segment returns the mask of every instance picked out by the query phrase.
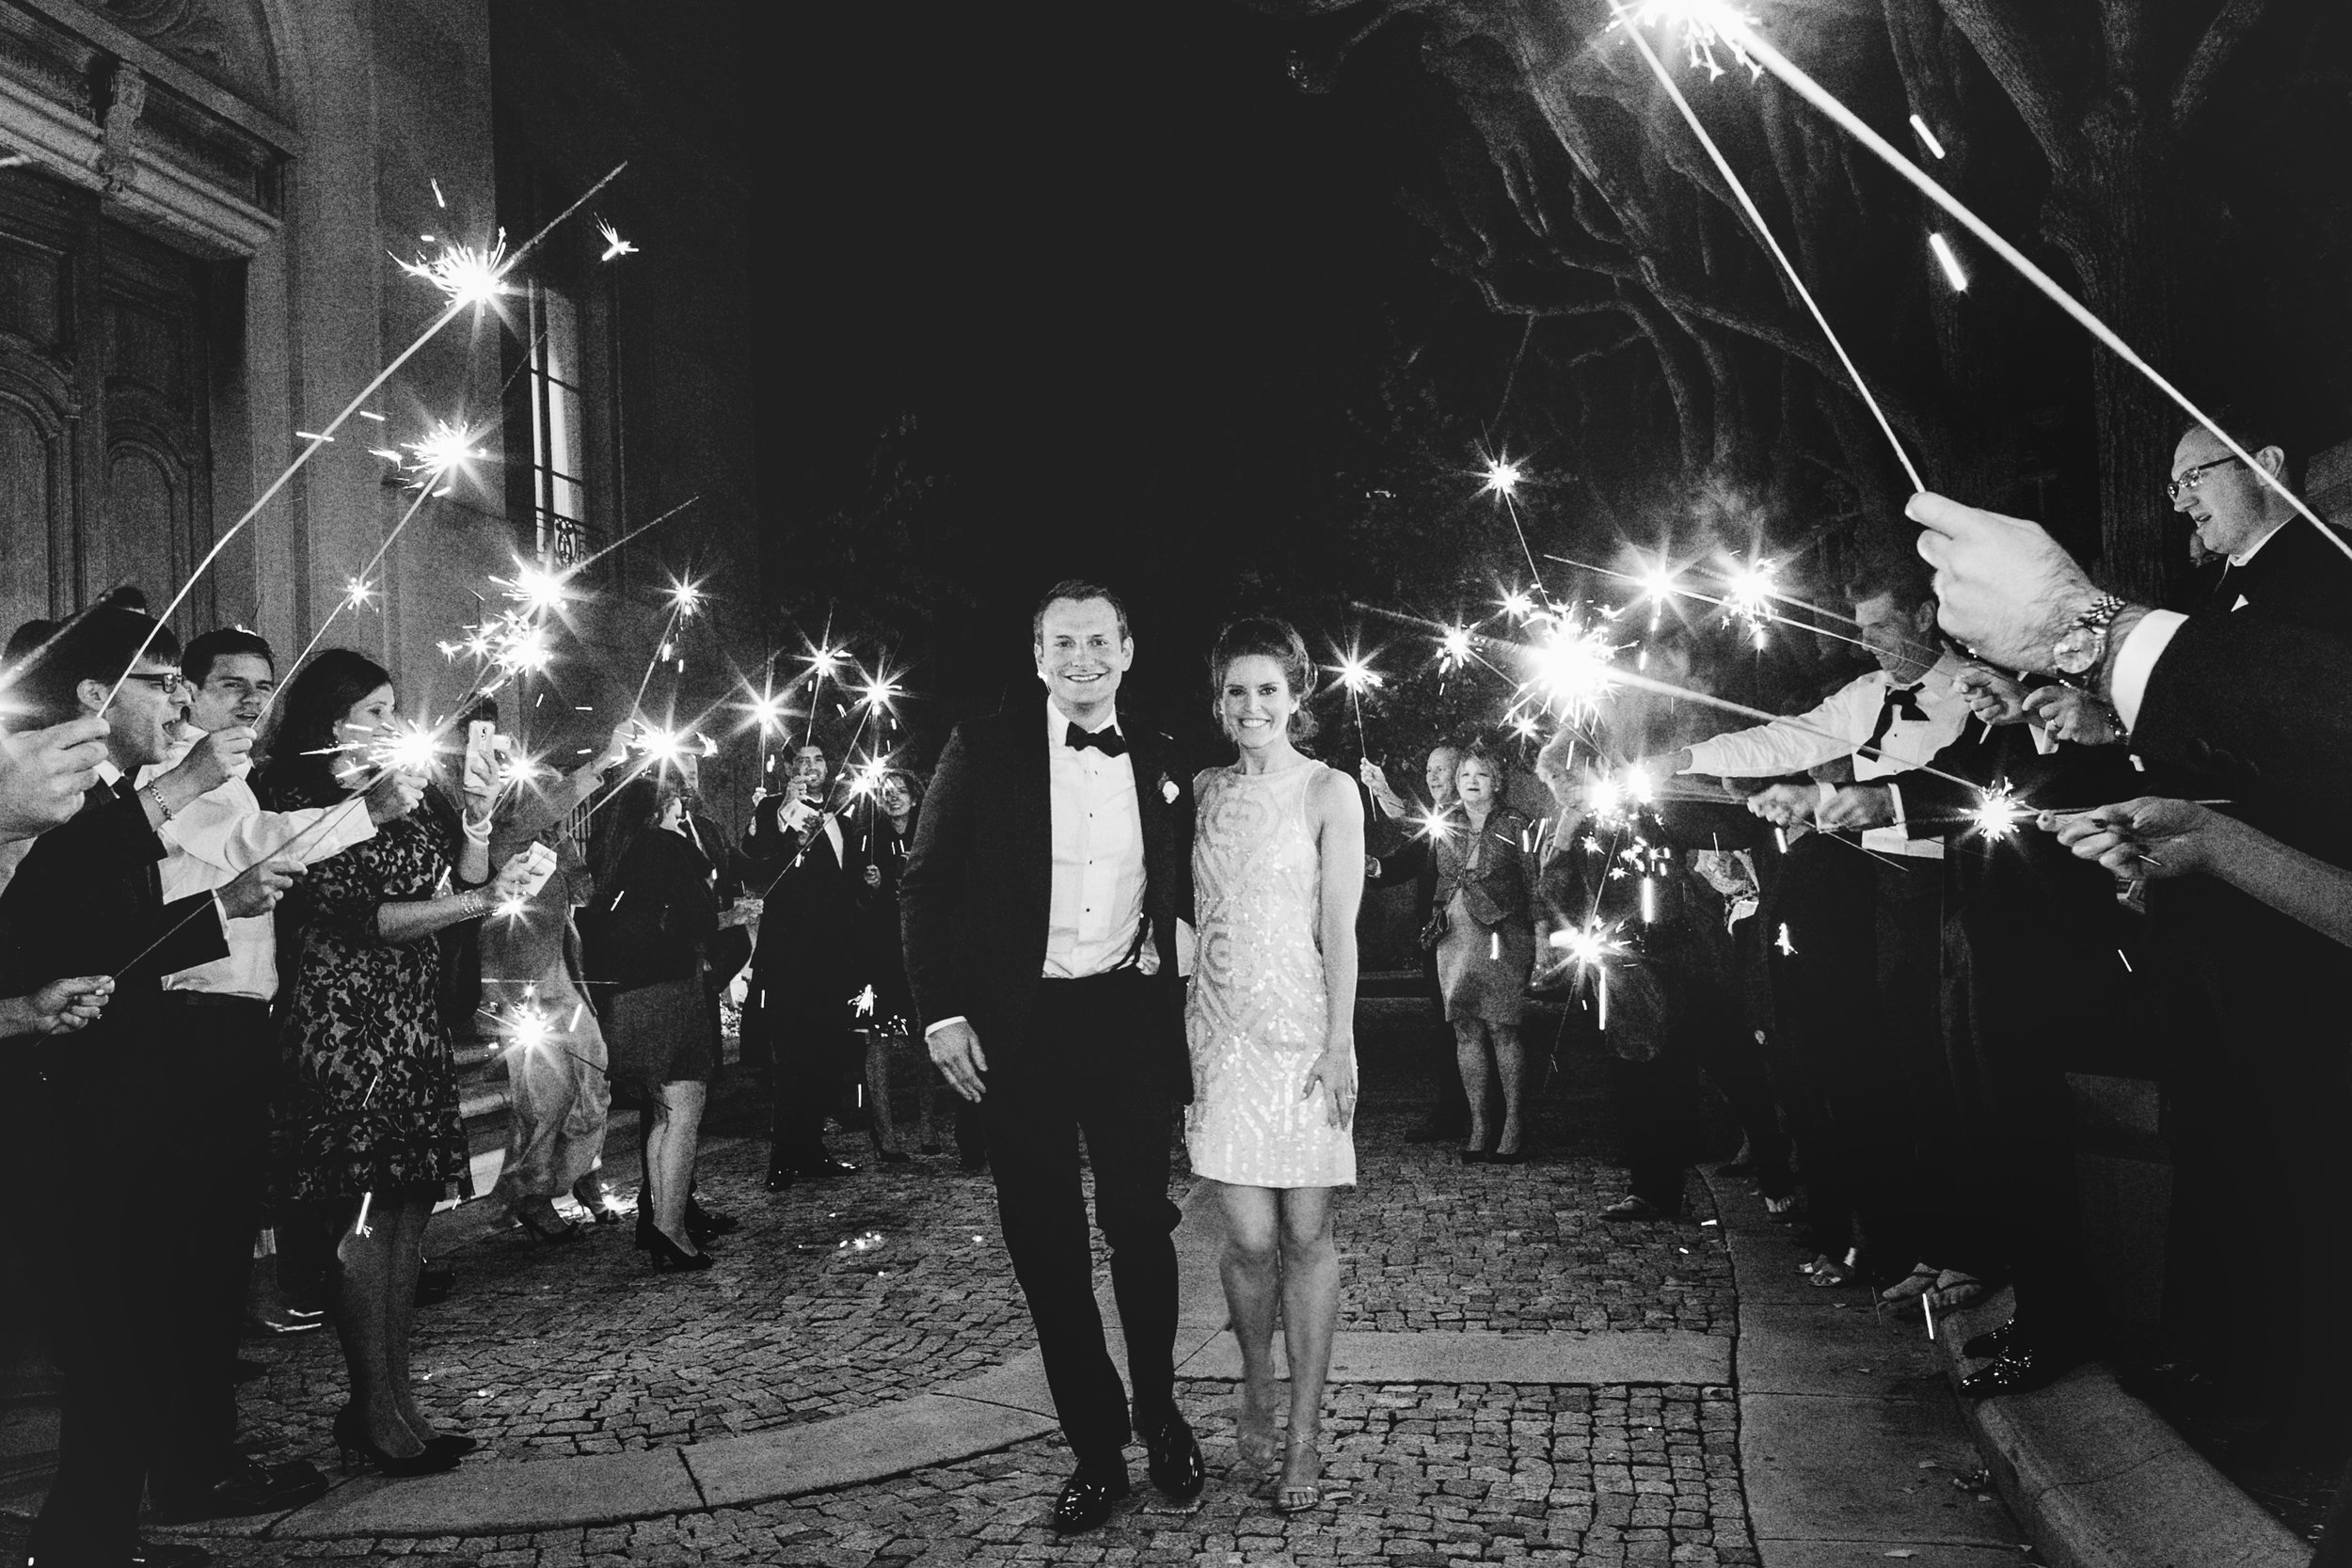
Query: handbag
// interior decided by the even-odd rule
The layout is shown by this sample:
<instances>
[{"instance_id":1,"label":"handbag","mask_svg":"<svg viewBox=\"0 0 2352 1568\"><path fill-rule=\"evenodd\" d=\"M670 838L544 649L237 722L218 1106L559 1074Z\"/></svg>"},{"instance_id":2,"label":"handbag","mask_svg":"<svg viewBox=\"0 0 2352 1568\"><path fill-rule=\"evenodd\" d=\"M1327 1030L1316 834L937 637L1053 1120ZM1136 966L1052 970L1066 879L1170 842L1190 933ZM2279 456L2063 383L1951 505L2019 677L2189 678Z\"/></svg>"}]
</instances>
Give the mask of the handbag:
<instances>
[{"instance_id":1,"label":"handbag","mask_svg":"<svg viewBox=\"0 0 2352 1568\"><path fill-rule=\"evenodd\" d=\"M1450 931L1450 920L1448 911L1441 906L1433 911L1431 917L1419 933L1419 944L1423 951L1433 951L1440 945Z\"/></svg>"}]
</instances>

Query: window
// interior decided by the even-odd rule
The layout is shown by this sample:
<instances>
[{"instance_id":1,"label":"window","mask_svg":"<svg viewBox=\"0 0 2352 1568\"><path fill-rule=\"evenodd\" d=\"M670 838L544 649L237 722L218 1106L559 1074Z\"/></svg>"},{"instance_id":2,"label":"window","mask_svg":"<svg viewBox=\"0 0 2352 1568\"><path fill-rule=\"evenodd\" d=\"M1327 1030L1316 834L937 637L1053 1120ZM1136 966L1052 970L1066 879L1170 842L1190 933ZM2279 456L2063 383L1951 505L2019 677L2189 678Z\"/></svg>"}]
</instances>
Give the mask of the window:
<instances>
[{"instance_id":1,"label":"window","mask_svg":"<svg viewBox=\"0 0 2352 1568\"><path fill-rule=\"evenodd\" d=\"M585 495L584 412L580 310L576 300L560 290L533 280L529 287L528 369L532 501L535 546L539 558L552 566L570 566L594 551Z\"/></svg>"}]
</instances>

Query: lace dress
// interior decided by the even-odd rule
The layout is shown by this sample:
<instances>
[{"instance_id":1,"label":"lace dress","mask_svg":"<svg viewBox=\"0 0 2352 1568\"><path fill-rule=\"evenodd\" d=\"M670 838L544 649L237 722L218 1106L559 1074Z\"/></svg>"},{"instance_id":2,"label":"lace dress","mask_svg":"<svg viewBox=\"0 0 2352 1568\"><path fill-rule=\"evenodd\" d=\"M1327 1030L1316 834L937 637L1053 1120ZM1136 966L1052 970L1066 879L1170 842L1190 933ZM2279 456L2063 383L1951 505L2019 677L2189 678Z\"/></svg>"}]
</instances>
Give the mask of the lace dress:
<instances>
[{"instance_id":1,"label":"lace dress","mask_svg":"<svg viewBox=\"0 0 2352 1568\"><path fill-rule=\"evenodd\" d=\"M1205 773L1199 786L1194 863L1199 948L1185 1015L1196 1097L1185 1117L1187 1148L1194 1173L1232 1184L1277 1188L1354 1185L1356 1158L1349 1131L1330 1126L1325 1090L1302 1100L1299 1086L1324 1047L1327 1027L1326 978L1318 940L1320 861L1307 801L1323 764L1310 762L1255 776L1234 768Z\"/></svg>"}]
</instances>

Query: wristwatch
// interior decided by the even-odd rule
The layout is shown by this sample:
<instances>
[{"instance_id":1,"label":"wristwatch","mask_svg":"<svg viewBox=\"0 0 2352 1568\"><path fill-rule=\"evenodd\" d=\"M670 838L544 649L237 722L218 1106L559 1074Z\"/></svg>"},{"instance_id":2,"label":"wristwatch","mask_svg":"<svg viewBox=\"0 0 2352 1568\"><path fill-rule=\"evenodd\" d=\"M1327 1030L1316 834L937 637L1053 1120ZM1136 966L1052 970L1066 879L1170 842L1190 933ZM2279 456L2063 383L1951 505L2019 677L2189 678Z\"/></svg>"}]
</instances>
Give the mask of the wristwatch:
<instances>
[{"instance_id":1,"label":"wristwatch","mask_svg":"<svg viewBox=\"0 0 2352 1568\"><path fill-rule=\"evenodd\" d=\"M2105 594L2079 614L2053 646L2052 660L2057 673L2067 675L2080 675L2098 668L2105 655L2109 626L2126 605L2125 599Z\"/></svg>"}]
</instances>

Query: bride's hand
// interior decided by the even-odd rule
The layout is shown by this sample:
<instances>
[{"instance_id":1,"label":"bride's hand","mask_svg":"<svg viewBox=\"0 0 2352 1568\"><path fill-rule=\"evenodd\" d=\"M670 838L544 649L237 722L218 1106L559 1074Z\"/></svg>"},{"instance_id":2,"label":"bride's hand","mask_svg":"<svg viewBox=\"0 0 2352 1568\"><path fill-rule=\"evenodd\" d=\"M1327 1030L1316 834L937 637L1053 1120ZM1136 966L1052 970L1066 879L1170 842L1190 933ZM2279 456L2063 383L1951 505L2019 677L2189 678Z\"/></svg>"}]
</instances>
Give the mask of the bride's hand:
<instances>
[{"instance_id":1,"label":"bride's hand","mask_svg":"<svg viewBox=\"0 0 2352 1568\"><path fill-rule=\"evenodd\" d=\"M1356 1074L1352 1050L1344 1041L1328 1047L1309 1070L1301 1085L1301 1101L1311 1099L1319 1085L1324 1090L1327 1100L1327 1114L1330 1126L1343 1131L1349 1128L1356 1108L1357 1091Z\"/></svg>"}]
</instances>

